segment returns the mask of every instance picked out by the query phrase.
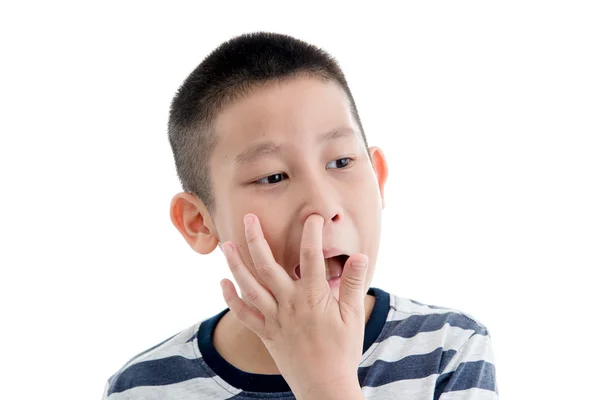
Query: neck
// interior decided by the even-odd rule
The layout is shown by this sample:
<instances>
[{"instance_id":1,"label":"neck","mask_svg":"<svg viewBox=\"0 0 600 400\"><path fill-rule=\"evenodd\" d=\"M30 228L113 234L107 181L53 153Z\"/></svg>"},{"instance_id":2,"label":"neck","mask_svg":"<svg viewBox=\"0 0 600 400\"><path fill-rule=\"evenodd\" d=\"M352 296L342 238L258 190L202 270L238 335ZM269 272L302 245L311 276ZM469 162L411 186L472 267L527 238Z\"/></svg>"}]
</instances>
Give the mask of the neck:
<instances>
[{"instance_id":1,"label":"neck","mask_svg":"<svg viewBox=\"0 0 600 400\"><path fill-rule=\"evenodd\" d=\"M237 319L233 313L227 312L217 324L213 337L213 344L220 355L228 362L237 368L245 372L260 374L279 374L279 370L267 349L262 342L260 338L247 328ZM366 295L364 303L365 307L365 319L364 323L366 324L372 312L375 302L375 297L371 295Z\"/></svg>"}]
</instances>

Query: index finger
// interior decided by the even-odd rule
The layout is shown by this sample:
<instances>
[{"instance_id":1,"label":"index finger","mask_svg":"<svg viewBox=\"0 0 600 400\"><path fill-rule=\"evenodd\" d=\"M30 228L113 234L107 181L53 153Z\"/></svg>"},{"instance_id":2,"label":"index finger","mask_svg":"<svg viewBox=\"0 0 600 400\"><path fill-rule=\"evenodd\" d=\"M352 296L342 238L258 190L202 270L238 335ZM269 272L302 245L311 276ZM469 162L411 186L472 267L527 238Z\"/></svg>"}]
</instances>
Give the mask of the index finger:
<instances>
[{"instance_id":1,"label":"index finger","mask_svg":"<svg viewBox=\"0 0 600 400\"><path fill-rule=\"evenodd\" d=\"M315 284L319 285L326 281L326 271L325 262L323 257L322 236L324 221L323 217L314 213L306 219L301 240L301 247L300 264L302 280L310 284Z\"/></svg>"}]
</instances>

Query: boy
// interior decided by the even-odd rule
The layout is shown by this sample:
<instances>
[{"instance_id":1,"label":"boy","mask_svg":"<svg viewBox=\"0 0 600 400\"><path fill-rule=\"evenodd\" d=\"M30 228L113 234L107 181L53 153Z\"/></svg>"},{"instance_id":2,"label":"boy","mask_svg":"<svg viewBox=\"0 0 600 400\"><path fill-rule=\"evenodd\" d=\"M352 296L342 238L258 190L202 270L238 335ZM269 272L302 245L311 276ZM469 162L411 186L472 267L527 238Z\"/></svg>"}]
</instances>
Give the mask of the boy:
<instances>
[{"instance_id":1,"label":"boy","mask_svg":"<svg viewBox=\"0 0 600 400\"><path fill-rule=\"evenodd\" d=\"M465 314L408 300L369 286L377 260L387 166L382 150L368 146L354 100L340 67L326 52L292 37L268 33L255 33L234 38L214 50L183 83L170 106L169 137L183 190L172 199L170 213L172 222L195 252L207 254L221 247L241 292L240 298L230 280L220 282L228 309L181 332L132 359L107 381L105 399L344 399L497 399L491 342L486 328Z\"/></svg>"}]
</instances>

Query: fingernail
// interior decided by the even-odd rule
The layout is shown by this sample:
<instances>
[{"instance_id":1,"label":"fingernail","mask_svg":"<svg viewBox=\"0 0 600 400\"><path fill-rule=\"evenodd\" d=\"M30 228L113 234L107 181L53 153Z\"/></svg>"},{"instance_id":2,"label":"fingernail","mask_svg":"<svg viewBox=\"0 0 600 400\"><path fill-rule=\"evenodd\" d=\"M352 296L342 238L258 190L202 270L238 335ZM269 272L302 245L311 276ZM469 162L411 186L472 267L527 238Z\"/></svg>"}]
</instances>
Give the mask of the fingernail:
<instances>
[{"instance_id":1,"label":"fingernail","mask_svg":"<svg viewBox=\"0 0 600 400\"><path fill-rule=\"evenodd\" d=\"M244 221L245 225L247 226L251 225L254 221L254 219L252 215L248 214L246 216L245 214Z\"/></svg>"}]
</instances>

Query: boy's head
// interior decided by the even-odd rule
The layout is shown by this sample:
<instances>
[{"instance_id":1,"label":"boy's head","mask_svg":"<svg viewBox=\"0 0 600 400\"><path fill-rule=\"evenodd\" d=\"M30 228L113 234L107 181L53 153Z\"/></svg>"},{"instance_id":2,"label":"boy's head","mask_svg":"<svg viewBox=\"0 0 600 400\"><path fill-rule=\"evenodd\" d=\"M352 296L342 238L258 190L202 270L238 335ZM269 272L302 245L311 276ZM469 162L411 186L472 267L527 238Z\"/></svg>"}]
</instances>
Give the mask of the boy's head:
<instances>
[{"instance_id":1,"label":"boy's head","mask_svg":"<svg viewBox=\"0 0 600 400\"><path fill-rule=\"evenodd\" d=\"M382 150L368 147L355 104L343 73L334 59L322 50L289 36L269 33L257 33L237 37L219 46L186 79L173 100L169 120L169 139L184 192L175 195L171 203L171 220L191 247L201 254L211 253L221 242L232 240L239 246L246 264L254 272L244 235L243 216L251 211L258 216L275 259L293 279L297 279L302 231L306 217L316 213L324 218L323 249L347 255L362 252L370 258L370 268L367 278L370 285L379 246L383 189L388 173ZM326 261L328 265L339 262L339 258Z\"/></svg>"}]
</instances>

